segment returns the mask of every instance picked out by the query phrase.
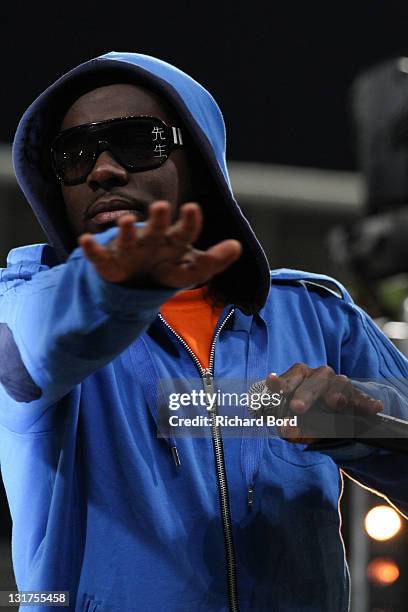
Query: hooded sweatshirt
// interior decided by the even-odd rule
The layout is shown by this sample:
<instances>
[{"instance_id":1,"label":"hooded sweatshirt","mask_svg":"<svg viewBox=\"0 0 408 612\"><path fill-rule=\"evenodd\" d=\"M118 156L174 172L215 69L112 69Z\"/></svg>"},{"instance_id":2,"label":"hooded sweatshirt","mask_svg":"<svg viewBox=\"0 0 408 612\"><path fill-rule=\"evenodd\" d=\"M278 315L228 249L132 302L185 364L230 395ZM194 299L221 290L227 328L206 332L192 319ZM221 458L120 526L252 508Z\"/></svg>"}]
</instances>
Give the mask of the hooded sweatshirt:
<instances>
[{"instance_id":1,"label":"hooded sweatshirt","mask_svg":"<svg viewBox=\"0 0 408 612\"><path fill-rule=\"evenodd\" d=\"M210 94L189 76L162 61L144 55L112 52L80 65L53 84L28 109L18 126L13 151L16 176L50 243L12 249L0 277L0 463L13 522L12 555L18 590L69 592L69 609L76 612L199 611L346 612L349 604L349 580L340 531L339 500L342 490L341 468L358 481L385 494L400 510L408 509L408 461L404 456L341 440L325 445L290 444L277 436L274 427L247 427L248 405L240 400L253 382L264 379L268 372L282 373L298 361L313 367L324 365L355 379L370 379L369 391L384 400L387 413L406 418L407 362L335 280L319 275L284 269L270 273L264 253L233 197L225 161L225 131L221 112ZM73 250L60 192L47 164L47 151L63 111L84 91L113 79L147 84L171 102L205 165L219 225L214 240L235 236L243 243L244 256L221 276L231 300L222 310L214 335L209 367L205 369L158 311L175 292L167 289L129 288L104 281L78 248ZM217 425L215 417L232 414L242 418L235 426ZM196 428L178 425L181 417L208 417ZM107 244L118 232L114 227L95 236L101 244ZM231 406L220 400L222 391L235 392ZM198 405L191 400L193 391L208 393ZM43 611L54 608L34 605L23 609ZM181 393L189 393L190 405L183 405Z\"/></svg>"}]
</instances>

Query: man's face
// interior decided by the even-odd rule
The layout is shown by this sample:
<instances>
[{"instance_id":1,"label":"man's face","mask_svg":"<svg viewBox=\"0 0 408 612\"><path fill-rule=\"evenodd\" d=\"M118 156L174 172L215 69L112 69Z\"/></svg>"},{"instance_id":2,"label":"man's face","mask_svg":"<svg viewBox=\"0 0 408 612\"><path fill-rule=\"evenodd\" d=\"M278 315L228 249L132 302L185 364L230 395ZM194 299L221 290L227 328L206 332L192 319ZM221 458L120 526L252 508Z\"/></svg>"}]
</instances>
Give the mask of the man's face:
<instances>
[{"instance_id":1,"label":"man's face","mask_svg":"<svg viewBox=\"0 0 408 612\"><path fill-rule=\"evenodd\" d=\"M146 220L149 205L156 200L166 200L170 202L175 213L179 205L192 198L191 173L185 148L172 150L168 159L158 168L140 172L129 172L116 160L109 151L103 151L99 156L84 183L73 186L62 186L62 192L70 224L76 236L86 232L97 233L116 224L118 217L125 213L138 212L138 220ZM169 125L180 127L167 103L154 93L149 91L143 87L129 84L114 84L95 89L78 98L65 115L61 127L61 131L83 124L128 116L147 115L159 118Z\"/></svg>"}]
</instances>

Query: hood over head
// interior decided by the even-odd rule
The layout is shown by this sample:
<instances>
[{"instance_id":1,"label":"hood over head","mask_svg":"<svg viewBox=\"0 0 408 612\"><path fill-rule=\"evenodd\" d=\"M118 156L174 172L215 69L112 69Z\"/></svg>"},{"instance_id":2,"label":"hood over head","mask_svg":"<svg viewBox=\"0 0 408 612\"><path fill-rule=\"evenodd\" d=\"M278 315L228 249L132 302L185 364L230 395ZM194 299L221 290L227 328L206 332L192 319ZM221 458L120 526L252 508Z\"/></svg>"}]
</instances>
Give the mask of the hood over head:
<instances>
[{"instance_id":1,"label":"hood over head","mask_svg":"<svg viewBox=\"0 0 408 612\"><path fill-rule=\"evenodd\" d=\"M81 64L61 77L38 97L25 112L17 128L13 146L13 161L17 180L55 252L60 262L64 262L76 244L67 220L60 185L52 173L50 161L50 144L59 131L62 118L76 99L86 92L106 84L125 82L146 86L162 96L174 109L206 169L208 184L205 191L209 194L209 200L205 208L204 221L210 232L212 243L228 238L239 239L243 246L243 253L236 262L212 281L215 291L223 294L229 303L233 303L249 314L258 311L265 304L270 284L269 266L264 252L234 198L227 170L225 153L226 143L224 121L218 105L206 89L185 73L164 61L143 54L111 52Z\"/></svg>"}]
</instances>

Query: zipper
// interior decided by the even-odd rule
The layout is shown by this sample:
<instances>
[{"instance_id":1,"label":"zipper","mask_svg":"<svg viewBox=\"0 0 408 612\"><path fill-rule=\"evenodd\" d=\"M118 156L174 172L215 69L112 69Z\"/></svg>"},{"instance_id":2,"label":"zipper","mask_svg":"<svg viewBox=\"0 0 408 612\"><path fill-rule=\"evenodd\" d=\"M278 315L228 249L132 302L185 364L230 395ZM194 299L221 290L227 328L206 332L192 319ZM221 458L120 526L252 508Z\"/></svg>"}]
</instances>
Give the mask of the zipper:
<instances>
[{"instance_id":1,"label":"zipper","mask_svg":"<svg viewBox=\"0 0 408 612\"><path fill-rule=\"evenodd\" d=\"M215 401L213 407L209 412L210 420L210 425L215 459L215 463L219 492L220 501L221 517L224 535L225 548L227 567L227 572L229 603L231 612L239 612L239 608L237 590L236 561L231 522L231 517L228 490L221 431L220 426L216 424L217 409ZM214 383L213 372L216 342L223 328L234 312L232 308L216 331L212 343L210 351L209 368L203 368L196 355L184 340L159 313L159 318L165 325L177 338L192 358L200 373L202 380L205 394L214 394Z\"/></svg>"}]
</instances>

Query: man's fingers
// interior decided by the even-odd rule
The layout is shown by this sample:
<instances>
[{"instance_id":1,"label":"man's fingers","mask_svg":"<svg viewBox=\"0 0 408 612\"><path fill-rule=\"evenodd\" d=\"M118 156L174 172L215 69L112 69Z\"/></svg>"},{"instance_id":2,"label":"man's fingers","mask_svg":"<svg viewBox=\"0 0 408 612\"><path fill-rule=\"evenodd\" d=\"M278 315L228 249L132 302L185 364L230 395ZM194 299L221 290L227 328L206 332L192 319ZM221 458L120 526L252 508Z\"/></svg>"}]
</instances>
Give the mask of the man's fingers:
<instances>
[{"instance_id":1,"label":"man's fingers","mask_svg":"<svg viewBox=\"0 0 408 612\"><path fill-rule=\"evenodd\" d=\"M148 234L161 235L170 227L172 219L171 218L171 206L169 202L165 201L157 201L149 206L149 216L145 226L142 231L142 236L147 236Z\"/></svg>"},{"instance_id":2,"label":"man's fingers","mask_svg":"<svg viewBox=\"0 0 408 612\"><path fill-rule=\"evenodd\" d=\"M195 265L199 275L202 274L202 277L198 280L201 282L208 280L217 274L221 272L238 259L242 251L242 246L240 242L236 240L229 239L223 241L203 252L198 252Z\"/></svg>"},{"instance_id":3,"label":"man's fingers","mask_svg":"<svg viewBox=\"0 0 408 612\"><path fill-rule=\"evenodd\" d=\"M89 261L95 265L100 265L107 262L111 258L106 248L101 245L93 238L91 234L84 234L78 238L78 243L82 248L85 256Z\"/></svg>"},{"instance_id":4,"label":"man's fingers","mask_svg":"<svg viewBox=\"0 0 408 612\"><path fill-rule=\"evenodd\" d=\"M289 408L296 413L301 414L307 411L325 392L328 388L335 374L333 370L328 366L322 366L312 370L312 374L299 385L295 391L289 404Z\"/></svg>"},{"instance_id":5,"label":"man's fingers","mask_svg":"<svg viewBox=\"0 0 408 612\"><path fill-rule=\"evenodd\" d=\"M201 209L197 203L191 202L180 206L179 217L175 224L170 229L168 233L169 237L176 242L187 243L194 243L198 238L202 228L203 220Z\"/></svg>"},{"instance_id":6,"label":"man's fingers","mask_svg":"<svg viewBox=\"0 0 408 612\"><path fill-rule=\"evenodd\" d=\"M377 413L383 411L384 406L382 401L375 399L353 387L353 393L350 399L350 407L357 412L369 415Z\"/></svg>"},{"instance_id":7,"label":"man's fingers","mask_svg":"<svg viewBox=\"0 0 408 612\"><path fill-rule=\"evenodd\" d=\"M149 216L145 225L139 232L139 237L141 240L142 244L152 244L156 240L160 240L160 246L166 246L172 249L178 249L183 250L188 245L195 242L201 232L202 224L202 214L199 205L195 203L187 203L180 207L179 216L178 220L172 224L172 212L171 205L166 201L157 201L152 204L149 209Z\"/></svg>"},{"instance_id":8,"label":"man's fingers","mask_svg":"<svg viewBox=\"0 0 408 612\"><path fill-rule=\"evenodd\" d=\"M270 374L267 376L266 383L271 392L278 392L289 398L295 391L303 381L311 375L312 370L304 364L295 364L281 375Z\"/></svg>"},{"instance_id":9,"label":"man's fingers","mask_svg":"<svg viewBox=\"0 0 408 612\"><path fill-rule=\"evenodd\" d=\"M184 271L183 278L183 286L202 284L206 282L232 264L240 255L242 251L242 246L237 240L225 240L210 248L206 252L192 250L185 253L180 257L179 264L180 269Z\"/></svg>"},{"instance_id":10,"label":"man's fingers","mask_svg":"<svg viewBox=\"0 0 408 612\"><path fill-rule=\"evenodd\" d=\"M120 230L117 237L116 244L117 249L127 249L131 247L135 246L137 239L137 231L135 225L137 221L137 214L127 214L121 216L118 220L117 225L119 226Z\"/></svg>"},{"instance_id":11,"label":"man's fingers","mask_svg":"<svg viewBox=\"0 0 408 612\"><path fill-rule=\"evenodd\" d=\"M349 406L354 390L349 379L343 375L337 375L332 380L324 396L324 402L332 411L341 411Z\"/></svg>"}]
</instances>

